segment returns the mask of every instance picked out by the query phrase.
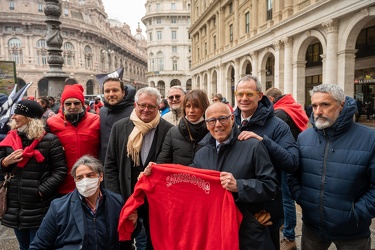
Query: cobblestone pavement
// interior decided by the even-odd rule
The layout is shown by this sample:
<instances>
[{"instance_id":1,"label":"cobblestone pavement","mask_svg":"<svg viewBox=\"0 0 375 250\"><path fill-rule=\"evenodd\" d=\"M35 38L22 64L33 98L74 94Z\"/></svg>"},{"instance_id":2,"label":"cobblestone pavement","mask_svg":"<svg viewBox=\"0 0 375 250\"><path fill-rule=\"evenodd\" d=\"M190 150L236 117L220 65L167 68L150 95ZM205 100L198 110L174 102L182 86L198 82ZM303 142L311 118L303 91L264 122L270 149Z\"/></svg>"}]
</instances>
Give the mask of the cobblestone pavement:
<instances>
[{"instance_id":1,"label":"cobblestone pavement","mask_svg":"<svg viewBox=\"0 0 375 250\"><path fill-rule=\"evenodd\" d=\"M3 226L0 225L0 250L16 250L18 249L18 245L17 240L13 232L13 229L7 228ZM301 231L301 210L299 206L297 204L297 218L296 237L296 241L298 249L300 249ZM375 218L371 226L371 239L372 237L371 244L371 249L375 250ZM336 249L333 243L329 249L329 250L333 250Z\"/></svg>"},{"instance_id":2,"label":"cobblestone pavement","mask_svg":"<svg viewBox=\"0 0 375 250\"><path fill-rule=\"evenodd\" d=\"M19 249L17 240L12 229L0 225L0 250L15 250ZM296 241L298 249L300 249L301 231L301 210L297 204L297 218L296 237ZM371 239L372 237L371 244L371 249L375 250L375 220L374 218L371 227ZM360 121L363 124L374 129L375 131L375 120L366 121L363 117ZM332 246L328 250L332 250L336 249L334 245L330 245Z\"/></svg>"}]
</instances>

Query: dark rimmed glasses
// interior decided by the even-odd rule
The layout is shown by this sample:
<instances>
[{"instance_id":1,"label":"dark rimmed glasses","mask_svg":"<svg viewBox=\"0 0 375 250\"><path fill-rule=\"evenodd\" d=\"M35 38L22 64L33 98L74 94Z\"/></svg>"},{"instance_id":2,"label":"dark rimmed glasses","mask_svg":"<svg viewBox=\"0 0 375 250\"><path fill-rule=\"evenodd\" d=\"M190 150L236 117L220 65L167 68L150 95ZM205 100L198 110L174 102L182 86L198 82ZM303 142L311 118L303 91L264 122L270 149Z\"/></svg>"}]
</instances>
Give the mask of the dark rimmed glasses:
<instances>
[{"instance_id":1,"label":"dark rimmed glasses","mask_svg":"<svg viewBox=\"0 0 375 250\"><path fill-rule=\"evenodd\" d=\"M235 92L235 96L241 98L243 98L245 96L248 98L250 98L256 95L257 94L259 94L259 92L257 91L253 92Z\"/></svg>"},{"instance_id":2,"label":"dark rimmed glasses","mask_svg":"<svg viewBox=\"0 0 375 250\"><path fill-rule=\"evenodd\" d=\"M172 96L168 96L168 98L170 101L174 101L172 100L175 99L178 101L179 99L180 101L181 95L170 95Z\"/></svg>"},{"instance_id":3,"label":"dark rimmed glasses","mask_svg":"<svg viewBox=\"0 0 375 250\"><path fill-rule=\"evenodd\" d=\"M75 107L76 106L83 104L82 103L78 101L76 102L64 102L64 105L69 106L71 106L73 103Z\"/></svg>"},{"instance_id":4,"label":"dark rimmed glasses","mask_svg":"<svg viewBox=\"0 0 375 250\"><path fill-rule=\"evenodd\" d=\"M153 111L158 107L153 105L147 104L141 104L137 103L137 105L141 110L145 110L147 107L149 111Z\"/></svg>"},{"instance_id":5,"label":"dark rimmed glasses","mask_svg":"<svg viewBox=\"0 0 375 250\"><path fill-rule=\"evenodd\" d=\"M213 118L207 119L205 120L207 124L208 123L211 126L215 126L217 120L218 122L219 120L220 124L225 125L228 121L228 119L232 116L230 115L226 116L221 116L217 118Z\"/></svg>"}]
</instances>

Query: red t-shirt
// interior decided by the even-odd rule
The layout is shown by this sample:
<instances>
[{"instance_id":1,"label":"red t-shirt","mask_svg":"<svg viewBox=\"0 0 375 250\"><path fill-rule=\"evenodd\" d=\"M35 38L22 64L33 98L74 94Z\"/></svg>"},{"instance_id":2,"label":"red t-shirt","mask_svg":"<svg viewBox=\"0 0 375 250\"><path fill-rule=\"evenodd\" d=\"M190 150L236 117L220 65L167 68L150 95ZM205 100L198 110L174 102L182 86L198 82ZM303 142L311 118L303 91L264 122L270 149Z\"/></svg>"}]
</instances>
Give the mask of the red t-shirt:
<instances>
[{"instance_id":1,"label":"red t-shirt","mask_svg":"<svg viewBox=\"0 0 375 250\"><path fill-rule=\"evenodd\" d=\"M126 218L143 203L146 195L149 205L150 230L152 243L155 250L162 249L187 249L191 250L198 249L239 249L239 242L238 233L242 216L235 204L232 193L222 188L219 178L221 172L210 170L204 170L173 164L152 165L152 175L142 177L137 183L133 194L127 201L121 212L118 229L120 241L130 240L134 225Z\"/></svg>"}]
</instances>

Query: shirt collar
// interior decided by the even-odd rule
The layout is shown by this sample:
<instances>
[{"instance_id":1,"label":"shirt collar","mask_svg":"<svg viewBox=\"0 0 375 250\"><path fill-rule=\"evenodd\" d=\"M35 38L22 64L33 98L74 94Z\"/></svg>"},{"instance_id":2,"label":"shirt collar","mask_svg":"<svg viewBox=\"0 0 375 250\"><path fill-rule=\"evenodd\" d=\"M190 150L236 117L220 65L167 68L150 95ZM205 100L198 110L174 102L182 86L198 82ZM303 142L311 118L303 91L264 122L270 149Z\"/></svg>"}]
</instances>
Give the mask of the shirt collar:
<instances>
[{"instance_id":1,"label":"shirt collar","mask_svg":"<svg viewBox=\"0 0 375 250\"><path fill-rule=\"evenodd\" d=\"M227 140L221 143L220 143L216 140L215 139L216 145L216 149L219 144L229 144L230 140L230 138L227 139Z\"/></svg>"}]
</instances>

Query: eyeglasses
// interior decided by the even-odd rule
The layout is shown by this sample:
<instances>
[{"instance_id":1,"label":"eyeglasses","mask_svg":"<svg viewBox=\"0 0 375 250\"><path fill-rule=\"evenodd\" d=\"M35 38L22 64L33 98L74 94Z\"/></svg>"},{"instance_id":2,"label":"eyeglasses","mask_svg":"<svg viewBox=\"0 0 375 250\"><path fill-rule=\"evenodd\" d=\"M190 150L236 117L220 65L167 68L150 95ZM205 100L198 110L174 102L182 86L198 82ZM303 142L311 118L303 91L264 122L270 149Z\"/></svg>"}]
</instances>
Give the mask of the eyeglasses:
<instances>
[{"instance_id":1,"label":"eyeglasses","mask_svg":"<svg viewBox=\"0 0 375 250\"><path fill-rule=\"evenodd\" d=\"M158 107L153 105L141 104L137 103L137 105L141 110L145 110L147 107L149 111L153 111Z\"/></svg>"},{"instance_id":2,"label":"eyeglasses","mask_svg":"<svg viewBox=\"0 0 375 250\"><path fill-rule=\"evenodd\" d=\"M72 106L70 105L74 104L74 106L78 106L81 105L81 102L65 102L64 105L68 106Z\"/></svg>"},{"instance_id":3,"label":"eyeglasses","mask_svg":"<svg viewBox=\"0 0 375 250\"><path fill-rule=\"evenodd\" d=\"M250 98L257 94L259 94L259 92L257 91L255 92L235 92L236 97L242 98L245 94L247 98Z\"/></svg>"},{"instance_id":4,"label":"eyeglasses","mask_svg":"<svg viewBox=\"0 0 375 250\"><path fill-rule=\"evenodd\" d=\"M215 126L216 122L217 121L218 121L223 125L225 125L228 121L228 119L232 116L230 115L226 116L221 116L217 118L212 118L205 120L210 126Z\"/></svg>"},{"instance_id":5,"label":"eyeglasses","mask_svg":"<svg viewBox=\"0 0 375 250\"><path fill-rule=\"evenodd\" d=\"M174 95L170 96L167 98L171 101L173 101L173 99L176 99L178 101L181 97L181 95L175 95L173 96Z\"/></svg>"}]
</instances>

